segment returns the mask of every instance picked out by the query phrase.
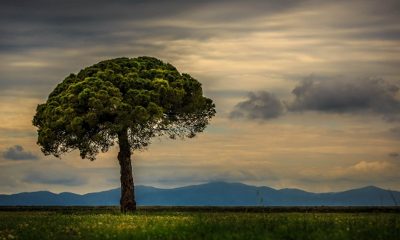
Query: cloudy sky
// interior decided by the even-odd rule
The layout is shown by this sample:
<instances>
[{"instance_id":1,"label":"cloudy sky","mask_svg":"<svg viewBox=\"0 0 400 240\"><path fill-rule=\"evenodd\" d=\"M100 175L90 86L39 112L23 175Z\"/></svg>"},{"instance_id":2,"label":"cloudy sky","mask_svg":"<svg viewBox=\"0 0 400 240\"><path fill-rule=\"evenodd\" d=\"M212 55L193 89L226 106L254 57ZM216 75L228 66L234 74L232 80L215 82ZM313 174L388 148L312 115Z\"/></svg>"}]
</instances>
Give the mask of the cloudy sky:
<instances>
[{"instance_id":1,"label":"cloudy sky","mask_svg":"<svg viewBox=\"0 0 400 240\"><path fill-rule=\"evenodd\" d=\"M42 154L36 143L36 129L30 124L37 104L44 102L55 86L71 73L76 73L82 68L106 59L121 57L154 56L172 64L202 82L205 95L213 99L217 107L217 114L206 131L193 139L183 140L156 139L147 151L137 152L133 154L135 183L167 188L218 180L230 181L281 188L300 188L315 192L336 191L371 185L400 190L400 2L396 0L370 1L308 1L254 0L246 1L224 0L187 1L97 0L82 1L28 0L5 0L0 3L0 193L43 190L58 192L67 191L81 193L110 189L119 186L119 167L116 159L118 147L98 156L97 161L82 160L77 152L68 153L60 159Z\"/></svg>"}]
</instances>

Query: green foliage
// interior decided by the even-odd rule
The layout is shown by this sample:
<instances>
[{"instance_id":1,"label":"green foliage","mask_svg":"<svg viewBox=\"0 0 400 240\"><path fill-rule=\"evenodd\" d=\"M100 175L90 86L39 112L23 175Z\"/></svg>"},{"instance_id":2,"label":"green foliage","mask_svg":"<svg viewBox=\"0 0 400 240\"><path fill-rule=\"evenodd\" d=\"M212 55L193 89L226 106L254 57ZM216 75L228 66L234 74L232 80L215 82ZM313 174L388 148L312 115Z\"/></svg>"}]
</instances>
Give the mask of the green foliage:
<instances>
[{"instance_id":1,"label":"green foliage","mask_svg":"<svg viewBox=\"0 0 400 240\"><path fill-rule=\"evenodd\" d=\"M348 239L361 240L398 240L400 235L400 217L398 213L260 213L230 212L167 212L163 211L155 212L138 211L134 214L107 213L95 210L84 212L77 210L69 213L28 211L22 212L0 212L0 239L114 239L285 239L308 240L316 239L343 240Z\"/></svg>"},{"instance_id":2,"label":"green foliage","mask_svg":"<svg viewBox=\"0 0 400 240\"><path fill-rule=\"evenodd\" d=\"M187 74L180 74L176 68L155 58L147 57L140 57L136 58L120 58L103 61L81 70L78 74L72 74L65 78L50 94L46 103L38 105L32 124L38 128L38 143L46 155L54 154L58 158L62 153L78 148L82 158L94 159L99 150L105 152L113 145L121 132L127 132L131 149L139 149L147 146L152 138L156 136L167 135L172 138L181 137L192 137L205 129L211 117L215 116L215 106L211 100L203 96L201 85L198 81Z\"/></svg>"}]
</instances>

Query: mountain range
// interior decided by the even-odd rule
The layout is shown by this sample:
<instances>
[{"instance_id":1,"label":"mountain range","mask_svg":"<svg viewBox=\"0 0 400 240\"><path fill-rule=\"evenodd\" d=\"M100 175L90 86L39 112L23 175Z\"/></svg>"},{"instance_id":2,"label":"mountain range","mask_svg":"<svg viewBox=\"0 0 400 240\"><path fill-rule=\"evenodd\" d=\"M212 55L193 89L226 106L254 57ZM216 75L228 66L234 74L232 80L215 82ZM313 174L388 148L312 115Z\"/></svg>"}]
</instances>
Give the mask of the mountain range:
<instances>
[{"instance_id":1,"label":"mountain range","mask_svg":"<svg viewBox=\"0 0 400 240\"><path fill-rule=\"evenodd\" d=\"M259 187L238 183L216 182L204 183L206 184L194 185L170 189L163 189L146 186L139 186L135 187L136 198L138 206L397 206L400 202L400 192L382 189L374 186L371 186L339 192L317 193L307 192L302 190L286 188L277 190L269 187ZM8 195L0 194L0 206L108 206L119 205L120 187L106 191L83 194L84 195L66 192L56 194L48 191L26 192Z\"/></svg>"}]
</instances>

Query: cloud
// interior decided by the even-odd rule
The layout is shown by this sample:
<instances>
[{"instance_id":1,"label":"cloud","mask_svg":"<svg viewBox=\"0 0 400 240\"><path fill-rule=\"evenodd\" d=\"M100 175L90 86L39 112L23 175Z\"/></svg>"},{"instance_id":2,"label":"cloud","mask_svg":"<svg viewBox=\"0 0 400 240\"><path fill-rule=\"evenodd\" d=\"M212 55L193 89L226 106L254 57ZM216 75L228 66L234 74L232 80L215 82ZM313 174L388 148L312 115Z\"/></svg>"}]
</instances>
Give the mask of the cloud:
<instances>
[{"instance_id":1,"label":"cloud","mask_svg":"<svg viewBox=\"0 0 400 240\"><path fill-rule=\"evenodd\" d=\"M236 118L257 119L270 119L278 117L284 113L284 106L280 100L277 97L270 93L265 91L258 92L250 92L248 95L248 99L237 104L234 109L230 114L230 118Z\"/></svg>"},{"instance_id":2,"label":"cloud","mask_svg":"<svg viewBox=\"0 0 400 240\"><path fill-rule=\"evenodd\" d=\"M394 158L396 158L400 156L400 154L396 152L391 152L393 153L389 153L388 156Z\"/></svg>"},{"instance_id":3,"label":"cloud","mask_svg":"<svg viewBox=\"0 0 400 240\"><path fill-rule=\"evenodd\" d=\"M221 38L231 35L246 35L250 32L256 31L258 27L251 24L242 25L241 21L257 21L258 18L276 15L298 6L301 1L271 1L251 0L245 3L237 0L222 0L188 1L178 0L165 2L161 0L149 1L130 1L122 0L112 1L100 0L76 1L78 0L64 1L39 0L34 3L27 1L18 2L12 1L5 1L0 9L0 57L8 60L0 68L0 92L13 91L24 91L25 95L44 96L60 81L71 72L75 72L84 67L106 59L124 56L133 57L144 55L159 57L174 64L180 61L196 66L191 56L197 57L206 54L198 45L206 44L212 37L217 44L222 43Z\"/></svg>"},{"instance_id":4,"label":"cloud","mask_svg":"<svg viewBox=\"0 0 400 240\"><path fill-rule=\"evenodd\" d=\"M340 2L339 7L333 8L330 4L307 0L287 1L271 0L267 1L259 0L250 0L245 2L237 0L220 0L186 1L182 0L166 1L161 0L147 1L131 1L121 0L115 1L95 0L80 1L76 0L62 1L41 0L37 1L4 1L0 10L0 22L4 23L1 29L0 51L16 51L26 49L82 44L101 43L107 42L112 44L125 41L131 37L128 33L136 32L135 36L139 38L145 35L162 35L174 39L178 38L207 37L214 34L223 33L233 27L238 32L248 32L261 26L249 25L231 26L235 23L257 18L292 12L301 11L305 9L314 14L313 9L325 9L329 14L324 13L318 21L307 22L311 29L315 30L322 26L326 28L335 28L355 30L356 26L365 31L345 31L363 38L373 38L384 39L398 37L397 28L391 29L382 28L382 26L390 26L398 21L398 0L387 0L384 4L378 4L374 1L350 1ZM283 29L299 26L286 26L287 19L283 19L276 28ZM343 11L343 10L362 8L363 11ZM340 14L340 18L331 18L331 14ZM303 24L304 17L296 22L298 24ZM376 31L371 31L370 26L378 27ZM269 31L275 26L269 26ZM366 20L365 16L371 17Z\"/></svg>"},{"instance_id":5,"label":"cloud","mask_svg":"<svg viewBox=\"0 0 400 240\"><path fill-rule=\"evenodd\" d=\"M375 79L371 78L354 80L340 79L328 79L316 80L313 78L308 78L295 87L291 92L295 100L280 100L272 94L264 91L257 93L250 93L247 100L238 103L235 107L230 116L234 118L261 119L266 120L278 117L282 115L286 112L314 111L324 113L344 113L353 114L364 113L373 114L381 116L388 121L400 121L400 85L380 79ZM396 132L395 128L392 132Z\"/></svg>"},{"instance_id":6,"label":"cloud","mask_svg":"<svg viewBox=\"0 0 400 240\"><path fill-rule=\"evenodd\" d=\"M398 75L397 68L399 60L393 47L397 46L396 38L399 34L396 23L398 22L398 2L394 0L387 1L383 4L377 4L373 1L342 1L337 4L306 0L295 1L261 0L240 1L236 0L174 1L125 1L88 0L83 2L75 0L63 1L40 0L35 2L29 1L4 1L0 10L0 56L7 60L0 68L1 76L0 91L27 89L26 94L42 92L41 97L46 94L60 81L71 72L75 72L84 67L104 59L122 56L154 55L172 63L181 69L195 74L209 86L210 78L219 79L221 88L230 87L252 91L253 85L261 83L265 74L286 75L291 68L290 74L296 75L309 69L323 71L350 69L352 71L373 71L377 68L385 74ZM231 82L238 81L247 83L226 84L221 79ZM252 79L241 80L250 74ZM344 60L342 52L346 52L347 56ZM355 12L351 9L363 9ZM378 40L384 40L381 44Z\"/></svg>"},{"instance_id":7,"label":"cloud","mask_svg":"<svg viewBox=\"0 0 400 240\"><path fill-rule=\"evenodd\" d=\"M306 80L293 89L292 93L295 97L295 100L289 104L289 110L294 111L303 111L308 110L312 111L336 113L356 113L362 111L372 112L382 115L388 120L394 120L398 118L400 113L400 100L398 96L400 88L398 84L390 83L381 79L368 79L359 80L349 80L345 79L333 80L326 80L318 81L311 79Z\"/></svg>"},{"instance_id":8,"label":"cloud","mask_svg":"<svg viewBox=\"0 0 400 240\"><path fill-rule=\"evenodd\" d=\"M13 160L37 160L38 158L37 156L30 152L26 151L24 151L24 148L20 145L16 145L14 146L9 148L3 153L3 157L6 159Z\"/></svg>"},{"instance_id":9,"label":"cloud","mask_svg":"<svg viewBox=\"0 0 400 240\"><path fill-rule=\"evenodd\" d=\"M129 1L123 0L115 1L97 0L79 1L75 0L54 2L50 0L41 0L34 3L27 1L22 2L5 1L0 11L0 22L6 22L1 29L0 51L19 51L46 47L71 46L86 44L118 44L122 42L126 42L130 39L141 39L146 36L161 36L173 39L208 37L214 31L193 31L199 24L216 23L221 24L242 21L249 18L253 18L263 15L275 14L299 5L300 1L266 1L254 0L245 3L236 0L232 1L225 0L215 1L211 0L199 1L188 1L178 0L166 2L162 0L150 1Z\"/></svg>"}]
</instances>

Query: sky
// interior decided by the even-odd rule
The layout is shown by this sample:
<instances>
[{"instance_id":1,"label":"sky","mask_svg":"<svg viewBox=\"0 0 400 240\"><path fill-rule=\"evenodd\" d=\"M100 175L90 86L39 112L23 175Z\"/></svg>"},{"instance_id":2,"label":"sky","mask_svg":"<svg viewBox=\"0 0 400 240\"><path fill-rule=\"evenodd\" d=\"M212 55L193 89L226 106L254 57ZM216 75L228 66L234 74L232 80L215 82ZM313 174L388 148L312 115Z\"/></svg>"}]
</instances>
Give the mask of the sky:
<instances>
[{"instance_id":1,"label":"sky","mask_svg":"<svg viewBox=\"0 0 400 240\"><path fill-rule=\"evenodd\" d=\"M38 104L45 102L50 92L68 75L103 60L121 57L153 56L170 63L183 73L188 73L202 83L205 96L212 98L216 105L217 113L205 132L186 140L155 139L147 150L132 153L135 184L167 188L217 181L240 182L253 185L277 188L298 188L315 192L339 191L371 185L400 191L400 2L396 0L370 1L262 0L239 1L235 0L204 1L74 0L3 0L0 7L0 193L46 190L61 192L87 193L119 187L119 168L117 160L117 147L91 161L80 158L77 150L59 158L44 156L36 143L37 135L32 119Z\"/></svg>"}]
</instances>

